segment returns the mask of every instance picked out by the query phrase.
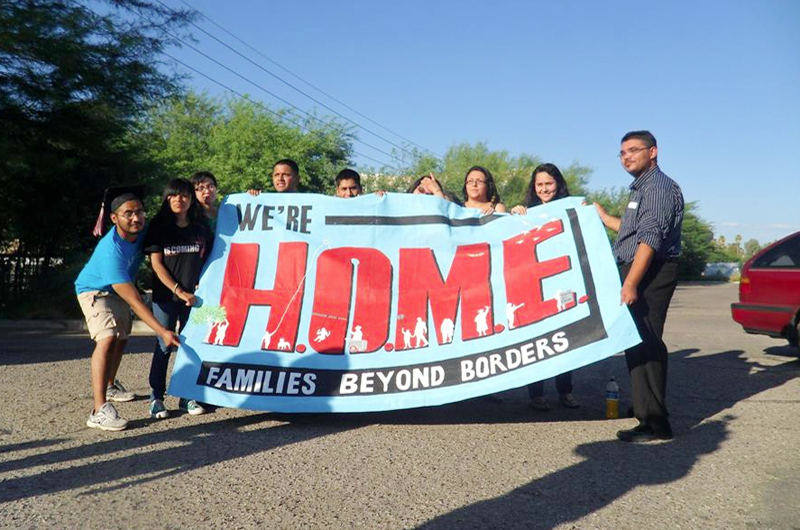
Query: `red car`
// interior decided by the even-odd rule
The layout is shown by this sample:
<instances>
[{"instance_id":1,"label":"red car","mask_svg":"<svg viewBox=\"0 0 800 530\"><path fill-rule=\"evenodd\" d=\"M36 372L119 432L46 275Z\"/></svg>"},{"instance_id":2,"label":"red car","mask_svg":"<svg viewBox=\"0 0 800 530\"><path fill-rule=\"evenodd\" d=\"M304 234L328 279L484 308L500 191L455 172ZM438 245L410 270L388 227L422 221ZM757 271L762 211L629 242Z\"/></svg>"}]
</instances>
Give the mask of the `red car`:
<instances>
[{"instance_id":1,"label":"red car","mask_svg":"<svg viewBox=\"0 0 800 530\"><path fill-rule=\"evenodd\" d=\"M792 346L797 346L800 335L800 232L797 232L763 249L746 262L741 273L739 292L739 302L731 305L733 319L742 326L747 333L763 334L778 338L786 338Z\"/></svg>"}]
</instances>

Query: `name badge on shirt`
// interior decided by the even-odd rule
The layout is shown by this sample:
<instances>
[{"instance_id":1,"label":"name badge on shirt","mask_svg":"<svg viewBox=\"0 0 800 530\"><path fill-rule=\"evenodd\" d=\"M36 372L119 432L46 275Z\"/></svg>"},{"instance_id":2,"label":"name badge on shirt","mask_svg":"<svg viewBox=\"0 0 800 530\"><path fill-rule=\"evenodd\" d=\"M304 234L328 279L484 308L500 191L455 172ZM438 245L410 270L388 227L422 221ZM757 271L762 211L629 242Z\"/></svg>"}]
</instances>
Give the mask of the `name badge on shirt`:
<instances>
[{"instance_id":1,"label":"name badge on shirt","mask_svg":"<svg viewBox=\"0 0 800 530\"><path fill-rule=\"evenodd\" d=\"M638 206L638 202L632 201L630 201L627 207L629 209L636 209Z\"/></svg>"}]
</instances>

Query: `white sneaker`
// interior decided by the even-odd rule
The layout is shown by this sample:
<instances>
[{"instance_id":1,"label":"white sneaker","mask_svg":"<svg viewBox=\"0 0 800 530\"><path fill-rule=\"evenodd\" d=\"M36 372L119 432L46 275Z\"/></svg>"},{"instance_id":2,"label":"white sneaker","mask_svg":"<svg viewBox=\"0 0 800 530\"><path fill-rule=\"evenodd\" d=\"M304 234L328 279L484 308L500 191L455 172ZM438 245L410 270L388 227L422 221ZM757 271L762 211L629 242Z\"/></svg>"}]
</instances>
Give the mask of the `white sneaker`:
<instances>
[{"instance_id":1,"label":"white sneaker","mask_svg":"<svg viewBox=\"0 0 800 530\"><path fill-rule=\"evenodd\" d=\"M113 384L107 387L106 396L107 401L120 402L126 402L133 401L136 397L134 393L126 390L119 380L115 380Z\"/></svg>"},{"instance_id":2,"label":"white sneaker","mask_svg":"<svg viewBox=\"0 0 800 530\"><path fill-rule=\"evenodd\" d=\"M91 428L96 428L109 431L120 431L127 427L127 421L119 416L117 411L111 403L107 402L98 410L91 413L87 422L87 426Z\"/></svg>"},{"instance_id":3,"label":"white sneaker","mask_svg":"<svg viewBox=\"0 0 800 530\"><path fill-rule=\"evenodd\" d=\"M183 398L179 399L179 408L187 411L189 415L200 415L206 412L205 408L198 402L192 399L190 400Z\"/></svg>"},{"instance_id":4,"label":"white sneaker","mask_svg":"<svg viewBox=\"0 0 800 530\"><path fill-rule=\"evenodd\" d=\"M163 401L159 399L154 399L150 401L149 411L151 418L156 419L163 419L169 417L169 412L165 407Z\"/></svg>"}]
</instances>

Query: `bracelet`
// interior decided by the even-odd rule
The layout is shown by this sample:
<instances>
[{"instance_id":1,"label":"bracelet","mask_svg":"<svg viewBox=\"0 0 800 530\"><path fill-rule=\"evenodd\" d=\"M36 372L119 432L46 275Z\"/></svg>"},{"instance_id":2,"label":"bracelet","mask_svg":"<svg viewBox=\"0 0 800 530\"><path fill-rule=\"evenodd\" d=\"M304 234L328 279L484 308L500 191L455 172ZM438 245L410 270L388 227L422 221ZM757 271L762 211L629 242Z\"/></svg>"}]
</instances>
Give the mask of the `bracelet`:
<instances>
[{"instance_id":1,"label":"bracelet","mask_svg":"<svg viewBox=\"0 0 800 530\"><path fill-rule=\"evenodd\" d=\"M173 294L177 294L177 290L179 286L179 282L176 282L175 285L172 290Z\"/></svg>"}]
</instances>

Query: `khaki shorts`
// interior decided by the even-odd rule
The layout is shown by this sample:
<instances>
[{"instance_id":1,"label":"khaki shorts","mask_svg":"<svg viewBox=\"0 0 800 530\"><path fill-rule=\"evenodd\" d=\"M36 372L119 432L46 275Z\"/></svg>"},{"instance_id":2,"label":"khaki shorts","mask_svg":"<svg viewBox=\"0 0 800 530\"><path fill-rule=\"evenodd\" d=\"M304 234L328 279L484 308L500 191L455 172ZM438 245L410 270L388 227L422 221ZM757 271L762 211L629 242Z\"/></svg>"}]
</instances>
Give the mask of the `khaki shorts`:
<instances>
[{"instance_id":1,"label":"khaki shorts","mask_svg":"<svg viewBox=\"0 0 800 530\"><path fill-rule=\"evenodd\" d=\"M106 291L91 291L78 294L78 300L86 321L87 327L91 337L95 342L113 336L125 341L131 333L132 323L131 307L115 293Z\"/></svg>"}]
</instances>

